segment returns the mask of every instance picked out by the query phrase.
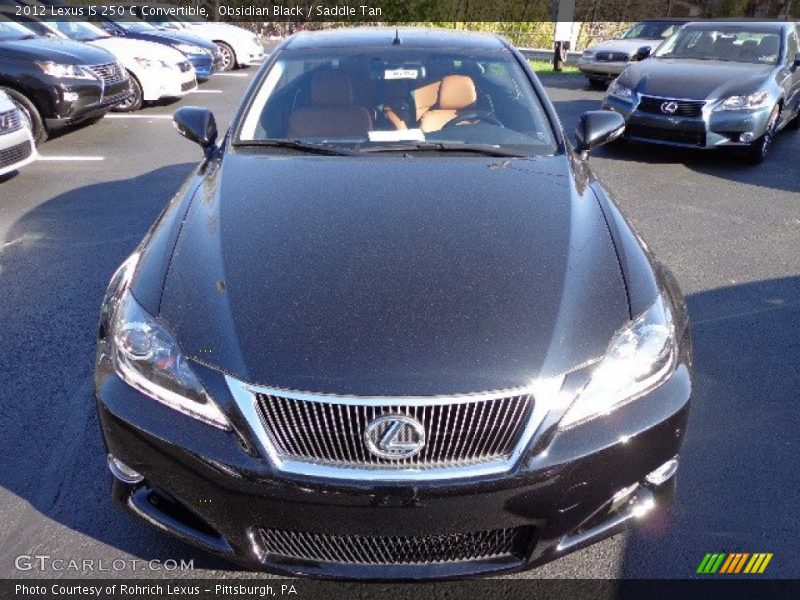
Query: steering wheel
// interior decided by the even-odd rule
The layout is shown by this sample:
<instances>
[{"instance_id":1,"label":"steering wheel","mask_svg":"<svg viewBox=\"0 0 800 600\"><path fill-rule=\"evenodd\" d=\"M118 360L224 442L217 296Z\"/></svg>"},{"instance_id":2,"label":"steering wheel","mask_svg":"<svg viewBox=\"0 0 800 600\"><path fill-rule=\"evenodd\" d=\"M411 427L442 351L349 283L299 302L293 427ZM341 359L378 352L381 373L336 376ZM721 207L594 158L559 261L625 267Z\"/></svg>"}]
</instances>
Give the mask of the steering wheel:
<instances>
[{"instance_id":1,"label":"steering wheel","mask_svg":"<svg viewBox=\"0 0 800 600\"><path fill-rule=\"evenodd\" d=\"M448 128L452 126L456 126L462 123L470 121L478 121L502 127L504 126L500 120L492 114L486 111L469 111L460 114L446 124L443 128Z\"/></svg>"}]
</instances>

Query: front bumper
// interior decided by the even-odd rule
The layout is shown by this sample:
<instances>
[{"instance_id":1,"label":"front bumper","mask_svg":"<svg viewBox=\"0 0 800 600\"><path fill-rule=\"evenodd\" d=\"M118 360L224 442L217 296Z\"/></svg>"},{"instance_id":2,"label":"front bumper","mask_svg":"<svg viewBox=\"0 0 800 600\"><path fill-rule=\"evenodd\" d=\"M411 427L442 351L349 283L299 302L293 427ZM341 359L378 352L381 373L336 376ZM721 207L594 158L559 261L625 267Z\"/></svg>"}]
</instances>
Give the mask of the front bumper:
<instances>
[{"instance_id":1,"label":"front bumper","mask_svg":"<svg viewBox=\"0 0 800 600\"><path fill-rule=\"evenodd\" d=\"M609 415L535 441L535 450L524 455L508 473L470 479L403 482L333 481L275 472L234 418L238 433L219 430L184 416L134 390L115 375L106 360L100 360L96 376L96 398L108 452L142 475L143 480L136 483L113 482L113 497L127 511L161 529L252 569L318 577L390 579L454 577L521 570L546 562L616 532L625 522L670 502L674 489L674 477L657 486L645 481L646 476L678 455L687 422L691 384L688 357L662 386ZM262 531L276 531L316 540L316 546L330 548L330 540L345 540L354 545L374 538L391 543L410 538L423 545L432 539L463 534L513 529L520 532L522 542L508 555L430 563L346 561L331 555L308 559L318 549L298 548L296 553L269 553ZM201 367L199 374L207 390L224 406L233 403L222 375ZM611 506L612 498L626 488L629 493Z\"/></svg>"},{"instance_id":2,"label":"front bumper","mask_svg":"<svg viewBox=\"0 0 800 600\"><path fill-rule=\"evenodd\" d=\"M251 44L247 44L235 49L236 55L236 61L239 66L247 66L262 61L265 55L263 47L259 45Z\"/></svg>"},{"instance_id":3,"label":"front bumper","mask_svg":"<svg viewBox=\"0 0 800 600\"><path fill-rule=\"evenodd\" d=\"M183 72L176 68L168 69L150 69L146 70L144 75L139 77L142 85L143 97L144 101L156 101L162 98L180 97L192 91L197 88L197 83L193 69Z\"/></svg>"},{"instance_id":4,"label":"front bumper","mask_svg":"<svg viewBox=\"0 0 800 600\"><path fill-rule=\"evenodd\" d=\"M53 88L53 115L47 118L47 126L73 124L102 115L114 106L125 100L130 93L129 79L126 78L112 85L104 86L97 81L91 81L76 83L60 83Z\"/></svg>"},{"instance_id":5,"label":"front bumper","mask_svg":"<svg viewBox=\"0 0 800 600\"><path fill-rule=\"evenodd\" d=\"M615 78L625 70L629 63L626 61L601 61L594 59L579 58L577 65L578 69L585 75L592 78L601 78L610 80Z\"/></svg>"},{"instance_id":6,"label":"front bumper","mask_svg":"<svg viewBox=\"0 0 800 600\"><path fill-rule=\"evenodd\" d=\"M207 80L217 69L214 57L208 53L193 55L186 55L186 57L190 62L194 68L198 80Z\"/></svg>"},{"instance_id":7,"label":"front bumper","mask_svg":"<svg viewBox=\"0 0 800 600\"><path fill-rule=\"evenodd\" d=\"M706 149L725 147L746 147L761 137L766 131L769 121L771 106L753 110L740 110L718 111L712 110L713 102L707 103L699 117L685 117L645 112L638 109L638 100L632 103L613 96L605 96L601 108L617 112L625 118L626 124L625 138L633 140L657 144ZM749 134L750 141L740 141L741 134Z\"/></svg>"},{"instance_id":8,"label":"front bumper","mask_svg":"<svg viewBox=\"0 0 800 600\"><path fill-rule=\"evenodd\" d=\"M37 152L30 132L25 126L12 132L5 133L0 130L0 176L17 170L33 161L37 158Z\"/></svg>"}]
</instances>

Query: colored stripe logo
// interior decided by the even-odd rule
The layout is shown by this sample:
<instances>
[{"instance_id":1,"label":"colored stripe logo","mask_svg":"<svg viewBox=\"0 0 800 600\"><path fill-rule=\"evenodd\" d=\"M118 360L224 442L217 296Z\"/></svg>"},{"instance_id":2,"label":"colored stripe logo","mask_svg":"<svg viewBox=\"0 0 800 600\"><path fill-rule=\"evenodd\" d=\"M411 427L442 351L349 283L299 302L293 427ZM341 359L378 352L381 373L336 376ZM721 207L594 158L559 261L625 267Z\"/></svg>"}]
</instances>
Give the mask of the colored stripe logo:
<instances>
[{"instance_id":1,"label":"colored stripe logo","mask_svg":"<svg viewBox=\"0 0 800 600\"><path fill-rule=\"evenodd\" d=\"M697 568L696 573L701 574L763 574L767 566L773 557L773 553L706 553L700 564Z\"/></svg>"}]
</instances>

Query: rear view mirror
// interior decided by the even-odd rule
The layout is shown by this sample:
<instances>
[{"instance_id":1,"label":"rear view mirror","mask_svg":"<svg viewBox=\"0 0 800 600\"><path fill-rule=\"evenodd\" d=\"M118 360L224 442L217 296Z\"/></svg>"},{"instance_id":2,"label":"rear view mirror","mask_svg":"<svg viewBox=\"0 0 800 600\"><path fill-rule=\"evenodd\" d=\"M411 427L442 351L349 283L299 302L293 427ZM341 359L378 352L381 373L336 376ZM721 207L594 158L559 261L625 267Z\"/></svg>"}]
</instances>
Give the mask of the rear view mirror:
<instances>
[{"instance_id":1,"label":"rear view mirror","mask_svg":"<svg viewBox=\"0 0 800 600\"><path fill-rule=\"evenodd\" d=\"M576 140L576 149L580 152L581 158L586 159L590 150L601 145L616 139L624 132L625 122L622 116L616 112L605 110L589 111L580 116L575 132Z\"/></svg>"},{"instance_id":2,"label":"rear view mirror","mask_svg":"<svg viewBox=\"0 0 800 600\"><path fill-rule=\"evenodd\" d=\"M633 60L641 61L647 58L651 55L651 46L644 46L640 47L632 57Z\"/></svg>"},{"instance_id":3,"label":"rear view mirror","mask_svg":"<svg viewBox=\"0 0 800 600\"><path fill-rule=\"evenodd\" d=\"M188 106L178 109L175 113L173 119L175 127L182 136L200 145L204 150L206 158L210 157L216 147L215 144L218 132L214 116L207 108Z\"/></svg>"}]
</instances>

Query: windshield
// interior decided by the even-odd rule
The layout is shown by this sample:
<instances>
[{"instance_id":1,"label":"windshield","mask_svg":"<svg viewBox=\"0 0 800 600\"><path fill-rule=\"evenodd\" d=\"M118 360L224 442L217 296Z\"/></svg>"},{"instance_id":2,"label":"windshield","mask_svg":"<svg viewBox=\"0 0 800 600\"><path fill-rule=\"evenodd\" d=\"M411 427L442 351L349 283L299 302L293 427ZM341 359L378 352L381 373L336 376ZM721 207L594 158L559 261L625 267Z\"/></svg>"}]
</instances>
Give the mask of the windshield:
<instances>
[{"instance_id":1,"label":"windshield","mask_svg":"<svg viewBox=\"0 0 800 600\"><path fill-rule=\"evenodd\" d=\"M66 22L55 22L51 25L57 29L57 30L71 39L79 41L88 41L110 37L106 32L91 24L83 22L68 21Z\"/></svg>"},{"instance_id":2,"label":"windshield","mask_svg":"<svg viewBox=\"0 0 800 600\"><path fill-rule=\"evenodd\" d=\"M35 38L36 36L32 31L21 25L12 22L0 20L0 41L14 41Z\"/></svg>"},{"instance_id":3,"label":"windshield","mask_svg":"<svg viewBox=\"0 0 800 600\"><path fill-rule=\"evenodd\" d=\"M240 126L238 141L289 140L332 144L359 149L381 145L407 149L415 144L432 142L442 149L444 145L480 145L513 151L521 155L552 154L556 148L553 130L540 102L525 73L507 50L479 53L391 48L358 51L328 50L322 52L301 50L284 52L263 79Z\"/></svg>"},{"instance_id":4,"label":"windshield","mask_svg":"<svg viewBox=\"0 0 800 600\"><path fill-rule=\"evenodd\" d=\"M650 39L654 40L667 38L681 28L684 23L666 22L642 22L636 24L623 35L621 39Z\"/></svg>"},{"instance_id":5,"label":"windshield","mask_svg":"<svg viewBox=\"0 0 800 600\"><path fill-rule=\"evenodd\" d=\"M740 27L710 26L702 28L683 29L667 41L656 51L655 56L662 58L678 59L715 60L777 65L781 51L781 39L778 31L757 28L745 29Z\"/></svg>"}]
</instances>

